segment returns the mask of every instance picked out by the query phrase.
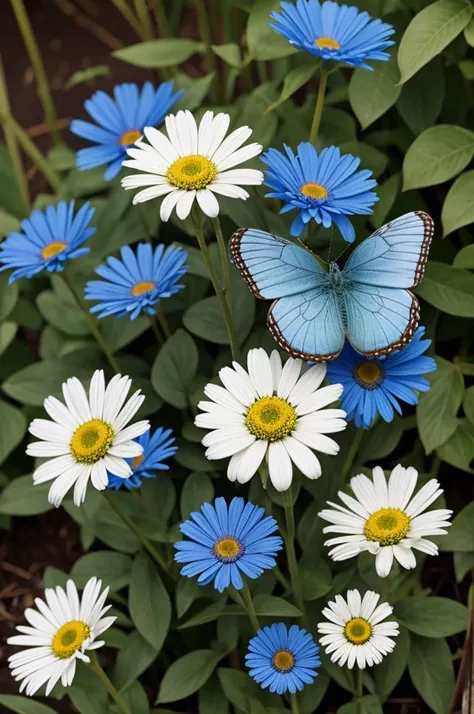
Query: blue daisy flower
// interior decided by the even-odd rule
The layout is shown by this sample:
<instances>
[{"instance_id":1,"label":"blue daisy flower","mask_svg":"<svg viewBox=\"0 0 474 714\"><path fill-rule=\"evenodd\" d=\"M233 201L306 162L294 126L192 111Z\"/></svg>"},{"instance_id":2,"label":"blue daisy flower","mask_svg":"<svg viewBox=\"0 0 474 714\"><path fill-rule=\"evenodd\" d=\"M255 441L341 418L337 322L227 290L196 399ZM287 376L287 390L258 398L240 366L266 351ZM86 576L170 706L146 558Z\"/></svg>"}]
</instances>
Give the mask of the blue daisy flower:
<instances>
[{"instance_id":1,"label":"blue daisy flower","mask_svg":"<svg viewBox=\"0 0 474 714\"><path fill-rule=\"evenodd\" d=\"M132 320L143 312L153 316L156 311L153 307L160 299L170 297L185 286L176 283L187 271L186 261L188 253L179 247L158 245L154 250L149 243L139 243L135 254L129 246L121 247L121 260L114 257L107 258L107 265L99 265L94 271L105 280L89 281L85 287L85 299L100 301L89 310L98 313L99 318L111 315L121 316L129 315Z\"/></svg>"},{"instance_id":2,"label":"blue daisy flower","mask_svg":"<svg viewBox=\"0 0 474 714\"><path fill-rule=\"evenodd\" d=\"M339 356L327 365L327 375L330 383L342 383L344 388L341 407L347 412L347 420L354 420L357 427L368 429L377 415L387 422L391 422L394 417L394 410L401 416L402 412L399 401L414 405L419 401L416 392L424 392L430 389L430 383L420 375L437 370L435 359L423 355L431 344L431 340L423 339L425 327L418 327L411 342L401 350L384 357L369 359L354 350L347 341Z\"/></svg>"},{"instance_id":3,"label":"blue daisy flower","mask_svg":"<svg viewBox=\"0 0 474 714\"><path fill-rule=\"evenodd\" d=\"M298 214L293 221L290 231L293 236L299 236L311 219L327 228L334 222L346 242L354 242L355 231L347 215L361 214L366 215L371 214L373 205L379 198L371 189L377 185L370 170L358 170L360 159L348 154L342 155L337 147L324 148L319 154L310 142L303 142L298 145L296 156L290 147L283 145L287 155L271 147L262 157L262 161L269 167L265 172L265 184L273 190L265 197L274 197L286 202L279 213L285 213L294 209L298 209Z\"/></svg>"},{"instance_id":4,"label":"blue daisy flower","mask_svg":"<svg viewBox=\"0 0 474 714\"><path fill-rule=\"evenodd\" d=\"M9 284L21 277L29 278L44 270L51 272L62 272L67 260L76 258L89 252L89 248L81 247L93 234L96 229L88 226L95 210L86 202L74 216L74 200L69 203L62 201L55 206L48 206L45 211L34 210L29 217L21 222L23 233L11 232L0 246L0 271L14 269L9 279Z\"/></svg>"},{"instance_id":5,"label":"blue daisy flower","mask_svg":"<svg viewBox=\"0 0 474 714\"><path fill-rule=\"evenodd\" d=\"M354 6L340 5L335 2L326 1L321 4L318 0L297 0L295 5L288 2L281 2L281 14L273 11L271 15L274 22L269 25L280 34L287 38L292 45L324 60L330 60L370 70L373 68L366 64L366 60L388 60L390 55L383 51L395 43L390 38L395 31L391 25L384 23L379 19L373 20L367 12L361 12Z\"/></svg>"},{"instance_id":6,"label":"blue daisy flower","mask_svg":"<svg viewBox=\"0 0 474 714\"><path fill-rule=\"evenodd\" d=\"M303 689L305 684L313 684L314 678L318 675L317 670L321 663L318 655L319 647L315 643L311 634L295 625L291 626L288 630L285 624L277 623L259 630L256 636L251 639L249 645L249 651L246 655L246 665L250 670L249 674L264 689L268 687L270 691L282 694L288 691L293 694Z\"/></svg>"},{"instance_id":7,"label":"blue daisy flower","mask_svg":"<svg viewBox=\"0 0 474 714\"><path fill-rule=\"evenodd\" d=\"M180 531L191 539L177 542L174 546L178 551L175 555L175 560L180 563L188 563L181 570L182 576L193 577L199 575L198 584L205 585L214 580L214 587L221 593L231 584L238 589L243 587L241 572L252 579L258 578L264 570L273 568L276 564L275 555L282 547L282 539L278 536L271 536L277 529L277 523L272 516L263 517L265 512L263 508L244 502L244 498L234 497L228 507L224 498L217 498L213 506L208 503L203 504L200 511L191 513L191 518L180 525Z\"/></svg>"},{"instance_id":8,"label":"blue daisy flower","mask_svg":"<svg viewBox=\"0 0 474 714\"><path fill-rule=\"evenodd\" d=\"M126 149L132 145L142 136L144 127L157 127L182 95L184 90L173 93L174 81L163 83L156 91L150 82L146 82L140 91L136 84L128 83L117 85L114 89L114 99L102 91L97 91L84 104L86 111L99 126L82 120L73 120L70 126L71 132L98 145L79 150L77 154L77 165L80 170L85 170L108 164L103 178L108 181L112 180L120 171L122 163L127 156Z\"/></svg>"},{"instance_id":9,"label":"blue daisy flower","mask_svg":"<svg viewBox=\"0 0 474 714\"><path fill-rule=\"evenodd\" d=\"M156 471L162 471L169 470L169 466L163 462L175 454L178 448L175 444L175 439L172 435L172 429L165 430L162 428L157 428L151 437L151 431L149 430L134 440L143 447L143 453L139 456L132 459L126 459L127 463L131 466L133 472L131 476L125 479L112 474L108 473L108 488L113 488L117 490L124 487L130 490L140 488L143 478L156 478Z\"/></svg>"}]
</instances>

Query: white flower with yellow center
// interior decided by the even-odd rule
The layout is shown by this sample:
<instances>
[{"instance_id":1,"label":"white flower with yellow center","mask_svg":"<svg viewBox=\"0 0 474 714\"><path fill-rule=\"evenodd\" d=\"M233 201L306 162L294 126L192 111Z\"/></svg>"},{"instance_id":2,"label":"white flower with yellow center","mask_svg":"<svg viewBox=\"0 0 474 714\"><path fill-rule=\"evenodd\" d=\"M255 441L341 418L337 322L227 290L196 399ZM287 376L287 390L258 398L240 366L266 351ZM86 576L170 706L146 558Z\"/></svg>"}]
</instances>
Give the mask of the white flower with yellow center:
<instances>
[{"instance_id":1,"label":"white flower with yellow center","mask_svg":"<svg viewBox=\"0 0 474 714\"><path fill-rule=\"evenodd\" d=\"M215 194L245 200L250 196L241 185L261 185L265 176L259 170L234 168L261 153L263 147L257 143L241 146L253 133L248 126L239 127L225 138L230 122L230 115L222 113L215 116L211 110L205 113L198 127L190 111L180 111L175 115L168 115L165 120L168 137L153 127L144 127L144 134L149 143L138 141L133 148L126 149L131 159L123 162L124 166L146 173L126 176L122 180L122 186L126 189L146 187L134 196L133 203L140 203L165 195L160 211L161 219L167 221L175 207L178 218L185 219L189 214L195 199L204 213L211 218L219 215L219 204Z\"/></svg>"},{"instance_id":2,"label":"white flower with yellow center","mask_svg":"<svg viewBox=\"0 0 474 714\"><path fill-rule=\"evenodd\" d=\"M324 636L320 638L320 643L325 649L326 653L331 655L331 660L342 667L346 665L350 670L357 664L360 669L380 663L385 655L389 654L396 647L393 638L399 634L399 627L397 622L382 622L394 612L392 606L385 602L377 606L380 595L371 591L367 591L362 599L358 590L348 590L347 595L347 601L340 595L336 595L335 601L330 601L327 608L323 609L322 614L330 621L318 623L318 632Z\"/></svg>"},{"instance_id":3,"label":"white flower with yellow center","mask_svg":"<svg viewBox=\"0 0 474 714\"><path fill-rule=\"evenodd\" d=\"M218 372L224 387L208 383L203 391L211 401L202 401L197 405L204 413L196 415L195 424L199 427L213 430L202 439L209 460L231 457L227 473L230 481L248 482L266 458L270 480L278 491L286 491L292 483L293 463L308 478L315 479L321 476L321 465L312 449L327 454L336 455L340 446L325 434L342 431L346 427L345 412L339 409L323 409L341 397L342 385L333 385L319 389L326 373L326 365L318 364L310 368L300 377L303 361L289 358L283 368L279 354L275 349L269 357L263 348L249 350L247 357L248 373L238 362L233 362L233 368L225 367Z\"/></svg>"},{"instance_id":4,"label":"white flower with yellow center","mask_svg":"<svg viewBox=\"0 0 474 714\"><path fill-rule=\"evenodd\" d=\"M80 381L75 376L62 385L65 404L51 396L44 401L44 408L53 420L34 419L29 428L30 433L42 440L28 445L26 454L37 457L48 457L47 461L39 466L33 474L34 485L54 480L48 495L49 502L58 507L67 493L74 484L74 503L78 506L84 501L89 478L96 489L101 490L107 488L108 478L107 471L114 475L125 479L131 476L132 470L126 459L137 457L143 453L143 447L134 440L150 428L147 420L127 426L140 407L144 399L139 390L126 402L132 381L128 376L115 375L106 388L103 370L96 370L92 378L88 397Z\"/></svg>"},{"instance_id":5,"label":"white flower with yellow center","mask_svg":"<svg viewBox=\"0 0 474 714\"><path fill-rule=\"evenodd\" d=\"M26 695L31 696L46 683L46 697L60 679L62 686L70 686L74 678L77 658L87 663L91 660L84 652L102 647L105 642L95 640L112 625L116 617L103 617L112 605L104 606L109 590L108 586L101 594L102 581L94 577L88 581L80 599L75 584L72 580L68 580L65 590L60 587L45 590L45 601L39 598L34 599L37 609L27 608L24 614L30 626L19 626L15 629L22 634L11 637L7 640L8 644L24 646L28 648L9 656L9 665L15 680L21 680L20 692L25 691Z\"/></svg>"},{"instance_id":6,"label":"white flower with yellow center","mask_svg":"<svg viewBox=\"0 0 474 714\"><path fill-rule=\"evenodd\" d=\"M425 537L445 534L452 511L445 508L424 512L443 492L435 478L425 484L412 499L418 477L417 471L413 467L405 468L399 465L392 471L388 482L381 467L373 468L373 481L364 475L359 475L351 479L350 484L355 498L341 492L337 493L345 506L329 503L336 510L326 509L319 513L320 517L333 524L324 528L323 533L340 533L344 535L329 539L325 544L333 547L329 554L335 562L355 557L362 551L368 551L376 556L375 565L379 577L386 577L390 572L394 558L406 569L416 568L416 561L413 549L432 555L438 555L438 546Z\"/></svg>"}]
</instances>

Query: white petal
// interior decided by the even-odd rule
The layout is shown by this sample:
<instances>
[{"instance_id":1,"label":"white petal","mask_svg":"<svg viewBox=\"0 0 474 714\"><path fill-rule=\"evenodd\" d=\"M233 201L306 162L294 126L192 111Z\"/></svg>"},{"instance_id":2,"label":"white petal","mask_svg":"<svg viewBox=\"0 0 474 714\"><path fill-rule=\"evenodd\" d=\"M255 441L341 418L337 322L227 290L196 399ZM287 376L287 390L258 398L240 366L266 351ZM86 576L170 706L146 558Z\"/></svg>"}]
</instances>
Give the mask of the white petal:
<instances>
[{"instance_id":1,"label":"white petal","mask_svg":"<svg viewBox=\"0 0 474 714\"><path fill-rule=\"evenodd\" d=\"M283 368L279 385L277 391L278 396L286 400L297 382L301 369L302 361L298 359L294 359L290 357L287 360Z\"/></svg>"},{"instance_id":2,"label":"white petal","mask_svg":"<svg viewBox=\"0 0 474 714\"><path fill-rule=\"evenodd\" d=\"M167 162L171 164L179 158L177 150L163 133L152 127L144 127L144 133L147 139L160 156L164 157Z\"/></svg>"},{"instance_id":3,"label":"white petal","mask_svg":"<svg viewBox=\"0 0 474 714\"><path fill-rule=\"evenodd\" d=\"M191 211L192 205L194 201L196 194L195 190L184 191L184 193L179 199L176 206L176 212L178 217L182 220L186 219Z\"/></svg>"},{"instance_id":4,"label":"white petal","mask_svg":"<svg viewBox=\"0 0 474 714\"><path fill-rule=\"evenodd\" d=\"M199 205L204 214L211 218L215 218L219 213L219 204L212 191L207 188L196 191L196 198Z\"/></svg>"},{"instance_id":5,"label":"white petal","mask_svg":"<svg viewBox=\"0 0 474 714\"><path fill-rule=\"evenodd\" d=\"M317 390L323 381L326 375L326 365L322 363L313 366L302 375L289 395L288 400L295 406L299 404L311 393Z\"/></svg>"},{"instance_id":6,"label":"white petal","mask_svg":"<svg viewBox=\"0 0 474 714\"><path fill-rule=\"evenodd\" d=\"M314 392L296 406L296 411L298 415L308 414L314 411L319 410L335 402L340 396L343 390L343 386L339 384L336 384L325 387Z\"/></svg>"},{"instance_id":7,"label":"white petal","mask_svg":"<svg viewBox=\"0 0 474 714\"><path fill-rule=\"evenodd\" d=\"M176 205L180 199L186 192L182 189L177 189L167 195L161 204L160 211L160 216L162 221L165 222L169 221L170 216Z\"/></svg>"},{"instance_id":8,"label":"white petal","mask_svg":"<svg viewBox=\"0 0 474 714\"><path fill-rule=\"evenodd\" d=\"M261 464L265 455L267 448L267 442L263 440L256 440L249 447L238 453L233 455L229 463L227 473L229 480L238 482L242 484L247 482L254 476Z\"/></svg>"},{"instance_id":9,"label":"white petal","mask_svg":"<svg viewBox=\"0 0 474 714\"><path fill-rule=\"evenodd\" d=\"M305 445L288 435L282 442L287 450L290 457L300 471L307 477L311 479L316 479L320 477L322 472L320 462L312 451Z\"/></svg>"},{"instance_id":10,"label":"white petal","mask_svg":"<svg viewBox=\"0 0 474 714\"><path fill-rule=\"evenodd\" d=\"M176 192L174 186L168 185L153 186L149 188L143 190L136 194L133 199L133 204L136 205L162 196L168 194L174 195Z\"/></svg>"},{"instance_id":11,"label":"white petal","mask_svg":"<svg viewBox=\"0 0 474 714\"><path fill-rule=\"evenodd\" d=\"M393 560L393 546L383 546L379 552L376 556L376 570L378 575L383 578L387 577L389 574L392 566Z\"/></svg>"},{"instance_id":12,"label":"white petal","mask_svg":"<svg viewBox=\"0 0 474 714\"><path fill-rule=\"evenodd\" d=\"M247 363L248 371L252 385L260 397L271 396L273 392L273 380L272 371L269 358L266 352L261 348L249 350L247 357Z\"/></svg>"},{"instance_id":13,"label":"white petal","mask_svg":"<svg viewBox=\"0 0 474 714\"><path fill-rule=\"evenodd\" d=\"M270 480L277 491L285 491L291 486L292 480L292 464L288 452L281 441L277 441L269 444L268 451L268 468Z\"/></svg>"}]
</instances>

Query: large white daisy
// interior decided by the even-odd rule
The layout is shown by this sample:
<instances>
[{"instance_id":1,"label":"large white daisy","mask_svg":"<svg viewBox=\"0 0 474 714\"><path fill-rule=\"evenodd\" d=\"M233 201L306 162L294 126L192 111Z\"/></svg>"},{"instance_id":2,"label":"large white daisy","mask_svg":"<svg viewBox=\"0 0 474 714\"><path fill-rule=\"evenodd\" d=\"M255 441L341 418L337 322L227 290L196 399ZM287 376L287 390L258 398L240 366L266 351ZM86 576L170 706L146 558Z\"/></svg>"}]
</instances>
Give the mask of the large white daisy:
<instances>
[{"instance_id":1,"label":"large white daisy","mask_svg":"<svg viewBox=\"0 0 474 714\"><path fill-rule=\"evenodd\" d=\"M241 185L261 185L265 177L260 170L234 168L261 153L263 147L258 142L241 147L253 132L248 126L238 128L225 138L230 122L230 116L222 112L215 116L211 110L205 113L198 127L190 111L180 111L175 115L168 115L165 120L168 137L154 127L144 127L144 133L149 144L141 140L126 151L132 159L122 162L124 166L146 173L126 176L122 180L122 186L126 189L148 187L134 195L133 203L140 203L165 195L160 212L162 221L168 220L174 208L179 218L184 220L189 214L195 199L204 213L211 218L219 215L219 204L215 194L246 200L250 195Z\"/></svg>"},{"instance_id":2,"label":"large white daisy","mask_svg":"<svg viewBox=\"0 0 474 714\"><path fill-rule=\"evenodd\" d=\"M101 647L105 642L95 640L114 623L115 617L103 617L112 605L104 606L109 589L108 587L100 594L103 582L94 577L88 581L80 599L75 584L72 580L68 580L65 590L60 587L45 590L46 602L39 598L34 599L37 609L27 608L24 614L30 626L19 626L15 629L22 634L12 636L7 640L8 644L24 646L28 648L9 657L9 665L15 680L21 680L20 690L31 696L46 683L46 696L60 679L63 686L70 686L74 678L77 658L87 663L91 660L84 652Z\"/></svg>"},{"instance_id":3,"label":"large white daisy","mask_svg":"<svg viewBox=\"0 0 474 714\"><path fill-rule=\"evenodd\" d=\"M48 461L40 465L32 475L35 485L55 479L47 497L52 504L59 506L67 492L74 484L74 503L79 506L85 498L89 477L95 489L102 490L107 487L108 479L107 471L116 476L127 478L133 473L126 459L141 456L144 448L134 440L150 428L147 420L127 426L145 399L139 390L125 403L132 381L128 376L115 375L106 388L103 370L96 370L92 378L88 396L80 381L75 376L62 385L65 404L51 396L44 401L44 408L53 420L34 419L29 428L30 433L42 440L28 445L26 454L37 457L48 457Z\"/></svg>"},{"instance_id":4,"label":"large white daisy","mask_svg":"<svg viewBox=\"0 0 474 714\"><path fill-rule=\"evenodd\" d=\"M318 632L324 636L320 638L321 645L325 647L326 653L331 655L331 660L341 666L347 665L350 670L356 664L360 669L380 663L385 655L389 654L395 647L395 643L392 637L399 635L399 627L397 622L382 622L394 612L392 606L385 602L377 606L380 595L371 591L367 591L362 599L358 590L348 590L347 595L347 601L340 595L336 595L335 601L330 601L322 613L329 621L318 624Z\"/></svg>"},{"instance_id":5,"label":"large white daisy","mask_svg":"<svg viewBox=\"0 0 474 714\"><path fill-rule=\"evenodd\" d=\"M438 554L438 546L425 537L446 533L452 511L447 509L438 509L423 513L443 492L435 478L425 484L412 499L419 473L412 467L404 468L399 464L392 472L388 481L381 467L373 468L373 481L361 474L351 479L350 484L355 498L341 492L337 493L345 506L328 502L336 510L326 509L319 513L320 517L333 524L324 528L323 533L340 533L344 535L329 539L325 544L333 547L329 554L333 560L340 561L355 557L362 551L368 551L376 556L375 565L379 577L386 577L390 572L394 558L407 570L417 566L413 548L433 556Z\"/></svg>"},{"instance_id":6,"label":"large white daisy","mask_svg":"<svg viewBox=\"0 0 474 714\"><path fill-rule=\"evenodd\" d=\"M202 401L198 405L204 413L196 415L195 425L213 430L202 439L208 459L220 459L231 456L227 472L230 480L245 483L255 474L266 457L270 480L278 491L284 491L291 487L293 464L308 478L315 479L321 475L321 464L311 449L327 454L336 455L340 446L325 434L342 431L346 426L345 413L342 409L323 409L338 399L342 392L342 385L337 384L319 389L326 373L326 367L323 363L312 366L300 377L303 361L289 357L283 368L279 353L275 349L270 356L261 348L249 350L247 357L248 373L238 362L233 362L233 368L225 367L218 372L224 387L208 383L203 391L211 401Z\"/></svg>"}]
</instances>

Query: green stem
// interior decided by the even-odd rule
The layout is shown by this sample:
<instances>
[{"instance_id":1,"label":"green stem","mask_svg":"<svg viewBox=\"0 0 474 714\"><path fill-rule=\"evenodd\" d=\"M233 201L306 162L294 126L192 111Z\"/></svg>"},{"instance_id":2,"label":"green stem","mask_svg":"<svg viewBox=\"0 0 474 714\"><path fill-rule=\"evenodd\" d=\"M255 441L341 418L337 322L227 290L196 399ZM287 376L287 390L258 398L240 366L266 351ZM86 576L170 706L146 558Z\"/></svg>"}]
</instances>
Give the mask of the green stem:
<instances>
[{"instance_id":1,"label":"green stem","mask_svg":"<svg viewBox=\"0 0 474 714\"><path fill-rule=\"evenodd\" d=\"M320 80L316 104L309 139L310 143L315 144L318 134L322 116L326 89L328 77L328 73L324 70L320 70Z\"/></svg>"},{"instance_id":2,"label":"green stem","mask_svg":"<svg viewBox=\"0 0 474 714\"><path fill-rule=\"evenodd\" d=\"M346 479L350 472L360 447L362 441L365 434L365 430L359 427L349 449L341 471L341 482L344 483Z\"/></svg>"},{"instance_id":3,"label":"green stem","mask_svg":"<svg viewBox=\"0 0 474 714\"><path fill-rule=\"evenodd\" d=\"M0 115L4 117L2 121L6 144L24 207L26 212L31 212L31 205L28 182L23 169L23 164L14 129L11 124L11 113L7 87L1 55L0 56Z\"/></svg>"},{"instance_id":4,"label":"green stem","mask_svg":"<svg viewBox=\"0 0 474 714\"><path fill-rule=\"evenodd\" d=\"M298 703L297 696L296 694L290 694L291 713L294 714L299 714L299 707Z\"/></svg>"},{"instance_id":5,"label":"green stem","mask_svg":"<svg viewBox=\"0 0 474 714\"><path fill-rule=\"evenodd\" d=\"M128 5L126 0L111 0L112 2L139 37L142 37L142 28L140 23L134 13Z\"/></svg>"},{"instance_id":6,"label":"green stem","mask_svg":"<svg viewBox=\"0 0 474 714\"><path fill-rule=\"evenodd\" d=\"M65 271L60 274L69 290L72 294L79 308L82 310L89 325L91 332L99 345L111 367L116 374L120 374L120 367L99 330L95 318L90 312L88 307L77 291L73 283Z\"/></svg>"},{"instance_id":7,"label":"green stem","mask_svg":"<svg viewBox=\"0 0 474 714\"><path fill-rule=\"evenodd\" d=\"M250 621L256 634L259 631L260 627L259 621L255 609L250 591L247 584L244 579L244 584L243 588L240 592L236 591L241 596L242 602L244 608L247 612L249 616Z\"/></svg>"},{"instance_id":8,"label":"green stem","mask_svg":"<svg viewBox=\"0 0 474 714\"><path fill-rule=\"evenodd\" d=\"M355 673L355 683L357 703L358 714L363 714L363 706L361 700L363 696L363 678L364 670L356 666Z\"/></svg>"},{"instance_id":9,"label":"green stem","mask_svg":"<svg viewBox=\"0 0 474 714\"><path fill-rule=\"evenodd\" d=\"M207 0L195 0L198 19L199 33L202 40L206 47L206 54L205 61L207 74L208 73L214 72L213 87L213 100L217 101L218 71L217 58L212 49L212 39L210 30L211 26L209 14L207 6Z\"/></svg>"},{"instance_id":10,"label":"green stem","mask_svg":"<svg viewBox=\"0 0 474 714\"><path fill-rule=\"evenodd\" d=\"M169 26L170 36L176 36L179 30L183 8L185 0L173 0L172 6L171 6L169 14Z\"/></svg>"},{"instance_id":11,"label":"green stem","mask_svg":"<svg viewBox=\"0 0 474 714\"><path fill-rule=\"evenodd\" d=\"M292 589L294 598L298 607L302 614L302 621L305 628L309 629L307 620L299 575L298 565L295 548L295 537L296 533L292 495L292 491L291 487L282 493L284 505L286 524L286 535L285 544Z\"/></svg>"},{"instance_id":12,"label":"green stem","mask_svg":"<svg viewBox=\"0 0 474 714\"><path fill-rule=\"evenodd\" d=\"M158 307L157 316L158 320L164 333L166 338L170 338L172 334L167 320L165 315L162 310Z\"/></svg>"},{"instance_id":13,"label":"green stem","mask_svg":"<svg viewBox=\"0 0 474 714\"><path fill-rule=\"evenodd\" d=\"M153 7L156 24L158 29L159 37L161 38L165 38L169 36L169 28L168 21L163 2L163 0L154 0Z\"/></svg>"},{"instance_id":14,"label":"green stem","mask_svg":"<svg viewBox=\"0 0 474 714\"><path fill-rule=\"evenodd\" d=\"M90 655L91 661L89 666L92 670L101 680L110 696L111 696L120 711L124 714L131 714L130 710L122 697L116 689L101 666L98 659L96 652L92 651Z\"/></svg>"},{"instance_id":15,"label":"green stem","mask_svg":"<svg viewBox=\"0 0 474 714\"><path fill-rule=\"evenodd\" d=\"M240 358L240 350L234 323L231 311L225 297L219 284L219 279L212 263L204 235L194 212L192 216L197 239L200 249L209 272L212 283L222 311L228 334L232 353L232 358L238 362Z\"/></svg>"},{"instance_id":16,"label":"green stem","mask_svg":"<svg viewBox=\"0 0 474 714\"><path fill-rule=\"evenodd\" d=\"M153 545L134 523L132 519L126 514L119 504L115 497L110 490L106 490L103 492L107 501L120 518L129 529L132 534L139 540L154 560L167 574L169 571L168 565L161 554Z\"/></svg>"},{"instance_id":17,"label":"green stem","mask_svg":"<svg viewBox=\"0 0 474 714\"><path fill-rule=\"evenodd\" d=\"M146 41L153 40L153 28L147 5L145 0L134 0L135 11L139 21L141 28L142 37Z\"/></svg>"},{"instance_id":18,"label":"green stem","mask_svg":"<svg viewBox=\"0 0 474 714\"><path fill-rule=\"evenodd\" d=\"M227 249L220 222L218 217L212 218L216 236L220 255L224 285L223 292L230 310L232 305L231 296L231 286L230 263L228 256Z\"/></svg>"},{"instance_id":19,"label":"green stem","mask_svg":"<svg viewBox=\"0 0 474 714\"><path fill-rule=\"evenodd\" d=\"M11 0L11 4L25 45L35 74L37 85L38 94L43 108L45 119L49 129L53 142L57 145L61 143L61 138L58 126L56 113L52 96L39 47L26 11L23 0Z\"/></svg>"},{"instance_id":20,"label":"green stem","mask_svg":"<svg viewBox=\"0 0 474 714\"><path fill-rule=\"evenodd\" d=\"M389 577L385 577L382 581L382 591L381 596L382 602L387 602L389 598L390 584Z\"/></svg>"},{"instance_id":21,"label":"green stem","mask_svg":"<svg viewBox=\"0 0 474 714\"><path fill-rule=\"evenodd\" d=\"M157 342L159 346L163 346L164 342L163 338L159 330L156 318L156 315L148 315L151 327Z\"/></svg>"}]
</instances>

